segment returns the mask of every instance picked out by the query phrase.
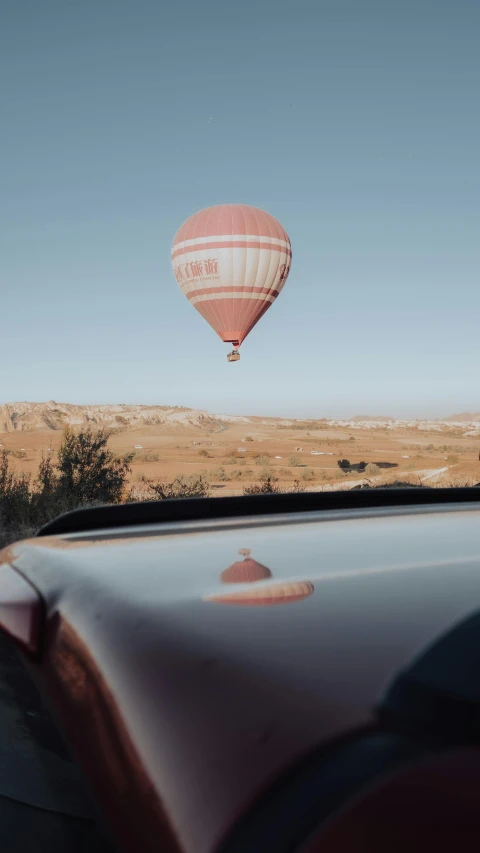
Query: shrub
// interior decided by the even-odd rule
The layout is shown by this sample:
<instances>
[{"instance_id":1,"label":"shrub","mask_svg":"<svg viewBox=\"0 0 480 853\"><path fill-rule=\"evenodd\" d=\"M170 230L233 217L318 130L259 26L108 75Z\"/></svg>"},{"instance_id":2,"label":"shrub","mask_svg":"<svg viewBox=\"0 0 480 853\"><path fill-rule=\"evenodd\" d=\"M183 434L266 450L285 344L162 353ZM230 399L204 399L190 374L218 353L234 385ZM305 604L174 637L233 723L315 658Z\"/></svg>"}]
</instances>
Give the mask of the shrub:
<instances>
[{"instance_id":1,"label":"shrub","mask_svg":"<svg viewBox=\"0 0 480 853\"><path fill-rule=\"evenodd\" d=\"M218 467L213 473L213 478L222 481L228 481L229 477L223 467Z\"/></svg>"},{"instance_id":2,"label":"shrub","mask_svg":"<svg viewBox=\"0 0 480 853\"><path fill-rule=\"evenodd\" d=\"M342 469L345 470L349 468L350 468L350 461L346 459L341 459L337 461L338 466Z\"/></svg>"},{"instance_id":3,"label":"shrub","mask_svg":"<svg viewBox=\"0 0 480 853\"><path fill-rule=\"evenodd\" d=\"M145 477L142 480L143 491L140 499L145 500L154 500L209 497L208 485L202 476L193 475L189 477L177 477L173 481L168 483L162 482L155 482ZM129 500L139 500L139 495L138 489L130 491Z\"/></svg>"},{"instance_id":4,"label":"shrub","mask_svg":"<svg viewBox=\"0 0 480 853\"><path fill-rule=\"evenodd\" d=\"M379 466L374 463L368 463L365 469L365 473L370 476L376 475L382 472Z\"/></svg>"},{"instance_id":5,"label":"shrub","mask_svg":"<svg viewBox=\"0 0 480 853\"><path fill-rule=\"evenodd\" d=\"M198 451L198 455L205 458L209 457L209 456L208 452L204 449L199 449Z\"/></svg>"},{"instance_id":6,"label":"shrub","mask_svg":"<svg viewBox=\"0 0 480 853\"><path fill-rule=\"evenodd\" d=\"M272 494L282 493L284 491L288 491L294 493L300 493L305 491L305 487L298 479L293 482L291 489L285 490L278 486L278 478L274 476L271 472L263 472L258 482L244 488L244 494L247 495Z\"/></svg>"},{"instance_id":7,"label":"shrub","mask_svg":"<svg viewBox=\"0 0 480 853\"><path fill-rule=\"evenodd\" d=\"M253 440L253 438L249 435L245 437L245 441L248 442L252 442Z\"/></svg>"},{"instance_id":8,"label":"shrub","mask_svg":"<svg viewBox=\"0 0 480 853\"><path fill-rule=\"evenodd\" d=\"M260 477L258 482L244 488L244 494L248 495L269 494L280 493L281 489L277 485L278 479L268 472L264 472Z\"/></svg>"},{"instance_id":9,"label":"shrub","mask_svg":"<svg viewBox=\"0 0 480 853\"><path fill-rule=\"evenodd\" d=\"M259 454L255 456L255 464L260 466L261 465L266 465L270 462L268 455L264 454Z\"/></svg>"},{"instance_id":10,"label":"shrub","mask_svg":"<svg viewBox=\"0 0 480 853\"><path fill-rule=\"evenodd\" d=\"M288 465L292 467L298 467L300 464L300 459L297 455L293 455L288 458Z\"/></svg>"},{"instance_id":11,"label":"shrub","mask_svg":"<svg viewBox=\"0 0 480 853\"><path fill-rule=\"evenodd\" d=\"M314 473L311 469L307 469L302 473L301 478L304 482L308 482L311 481L315 478L315 474Z\"/></svg>"},{"instance_id":12,"label":"shrub","mask_svg":"<svg viewBox=\"0 0 480 853\"><path fill-rule=\"evenodd\" d=\"M0 457L0 547L17 538L17 531L22 531L30 526L31 517L30 506L30 479L24 474L19 475L10 469L7 451L3 450Z\"/></svg>"},{"instance_id":13,"label":"shrub","mask_svg":"<svg viewBox=\"0 0 480 853\"><path fill-rule=\"evenodd\" d=\"M159 460L159 454L157 453L148 453L144 454L143 459L146 462L158 462Z\"/></svg>"},{"instance_id":14,"label":"shrub","mask_svg":"<svg viewBox=\"0 0 480 853\"><path fill-rule=\"evenodd\" d=\"M22 459L26 457L26 452L21 450L14 450L10 451L6 451L9 452L11 456L18 459Z\"/></svg>"}]
</instances>

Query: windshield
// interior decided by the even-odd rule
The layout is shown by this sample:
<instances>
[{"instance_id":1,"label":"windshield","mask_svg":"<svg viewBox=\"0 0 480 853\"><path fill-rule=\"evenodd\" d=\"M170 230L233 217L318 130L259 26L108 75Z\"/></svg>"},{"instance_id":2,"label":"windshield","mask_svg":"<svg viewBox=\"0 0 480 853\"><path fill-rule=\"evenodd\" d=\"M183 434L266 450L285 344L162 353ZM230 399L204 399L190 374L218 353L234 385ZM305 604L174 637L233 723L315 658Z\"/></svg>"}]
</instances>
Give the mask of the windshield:
<instances>
[{"instance_id":1,"label":"windshield","mask_svg":"<svg viewBox=\"0 0 480 853\"><path fill-rule=\"evenodd\" d=\"M227 4L214 0L169 5L150 1L114 3L7 0L2 7L0 42L2 121L0 268L2 320L0 374L0 544L34 534L48 519L78 506L188 496L222 496L281 491L314 491L406 485L424 487L480 484L479 296L479 4L468 1L305 0Z\"/></svg>"}]
</instances>

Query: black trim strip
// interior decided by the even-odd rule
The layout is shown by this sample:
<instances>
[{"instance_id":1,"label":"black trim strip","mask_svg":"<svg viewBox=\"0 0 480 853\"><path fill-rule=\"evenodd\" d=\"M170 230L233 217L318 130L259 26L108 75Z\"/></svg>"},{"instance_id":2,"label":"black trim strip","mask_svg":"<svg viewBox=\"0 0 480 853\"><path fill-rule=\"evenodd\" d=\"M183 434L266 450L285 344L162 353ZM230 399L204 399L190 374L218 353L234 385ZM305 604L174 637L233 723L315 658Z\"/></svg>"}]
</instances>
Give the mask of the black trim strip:
<instances>
[{"instance_id":1,"label":"black trim strip","mask_svg":"<svg viewBox=\"0 0 480 853\"><path fill-rule=\"evenodd\" d=\"M412 488L353 490L333 492L294 493L220 498L200 498L144 502L79 509L60 516L41 528L36 536L43 536L162 523L198 520L210 520L239 517L340 510L467 503L480 503L480 488Z\"/></svg>"}]
</instances>

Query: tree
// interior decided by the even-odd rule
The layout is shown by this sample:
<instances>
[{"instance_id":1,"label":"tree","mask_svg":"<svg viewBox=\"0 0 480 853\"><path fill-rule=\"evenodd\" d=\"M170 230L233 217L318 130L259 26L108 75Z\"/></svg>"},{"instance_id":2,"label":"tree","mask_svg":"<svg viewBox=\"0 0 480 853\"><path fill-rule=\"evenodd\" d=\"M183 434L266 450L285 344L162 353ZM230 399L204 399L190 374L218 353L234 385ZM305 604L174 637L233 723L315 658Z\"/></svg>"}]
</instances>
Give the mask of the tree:
<instances>
[{"instance_id":1,"label":"tree","mask_svg":"<svg viewBox=\"0 0 480 853\"><path fill-rule=\"evenodd\" d=\"M76 434L68 425L65 429L58 455L56 488L66 503L71 503L72 507L95 503L119 503L122 499L134 454L130 453L120 457L115 456L106 446L111 433L106 429L94 431L89 427Z\"/></svg>"},{"instance_id":2,"label":"tree","mask_svg":"<svg viewBox=\"0 0 480 853\"><path fill-rule=\"evenodd\" d=\"M344 470L350 468L350 464L349 460L345 459L342 459L337 461L337 463L340 468Z\"/></svg>"}]
</instances>

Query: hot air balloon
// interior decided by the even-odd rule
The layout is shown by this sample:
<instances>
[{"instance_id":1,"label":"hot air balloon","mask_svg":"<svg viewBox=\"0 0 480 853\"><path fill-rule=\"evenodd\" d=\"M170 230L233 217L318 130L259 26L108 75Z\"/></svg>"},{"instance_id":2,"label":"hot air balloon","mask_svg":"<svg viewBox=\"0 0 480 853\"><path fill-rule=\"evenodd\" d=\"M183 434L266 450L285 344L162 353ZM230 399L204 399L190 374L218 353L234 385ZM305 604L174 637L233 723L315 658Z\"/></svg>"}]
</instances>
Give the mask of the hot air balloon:
<instances>
[{"instance_id":1,"label":"hot air balloon","mask_svg":"<svg viewBox=\"0 0 480 853\"><path fill-rule=\"evenodd\" d=\"M226 357L230 361L239 361L239 348L245 338L279 295L289 274L292 255L289 237L278 221L265 211L247 205L227 204L207 208L191 216L181 227L174 238L171 255L174 274L183 293L224 342L233 343L234 350Z\"/></svg>"},{"instance_id":2,"label":"hot air balloon","mask_svg":"<svg viewBox=\"0 0 480 853\"><path fill-rule=\"evenodd\" d=\"M223 583L250 583L271 578L273 576L269 568L259 563L250 556L250 549L240 549L238 553L244 556L244 560L236 562L222 572L221 579Z\"/></svg>"},{"instance_id":3,"label":"hot air balloon","mask_svg":"<svg viewBox=\"0 0 480 853\"><path fill-rule=\"evenodd\" d=\"M208 595L204 600L215 603L220 604L251 606L266 606L287 604L300 601L312 595L314 590L313 584L308 581L296 582L273 583L266 586L257 586L233 592Z\"/></svg>"}]
</instances>

